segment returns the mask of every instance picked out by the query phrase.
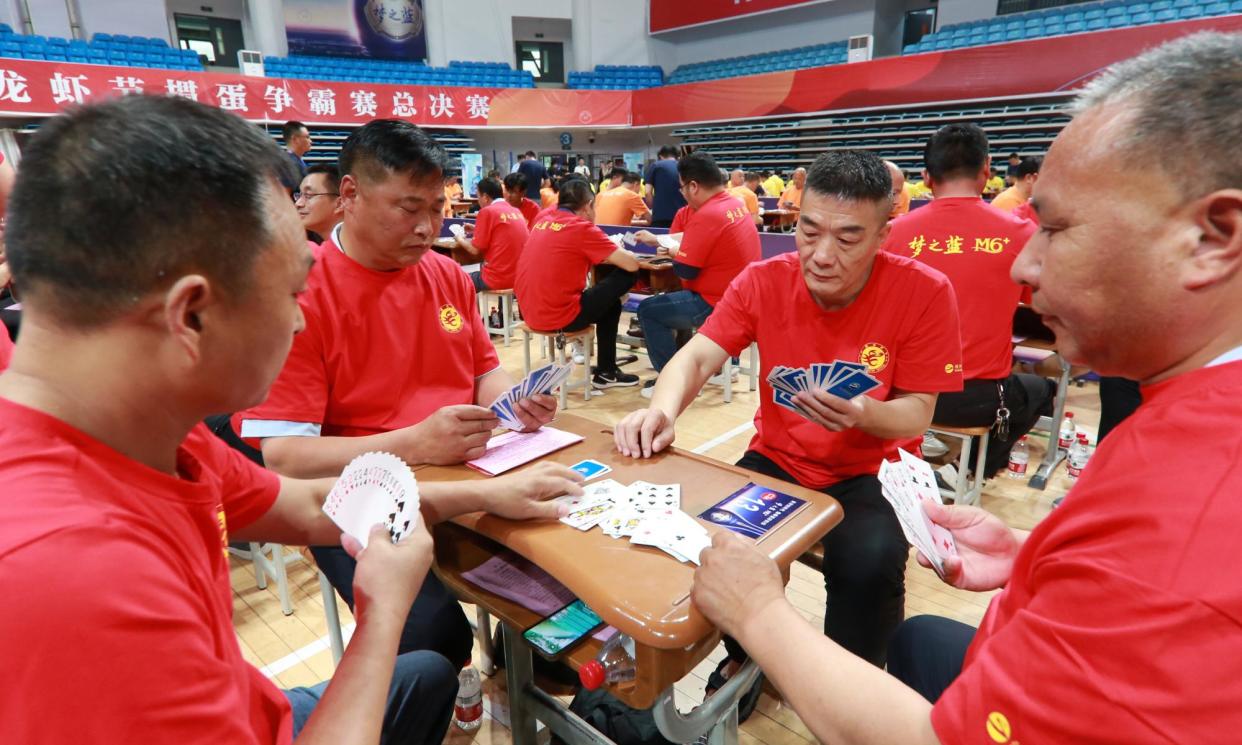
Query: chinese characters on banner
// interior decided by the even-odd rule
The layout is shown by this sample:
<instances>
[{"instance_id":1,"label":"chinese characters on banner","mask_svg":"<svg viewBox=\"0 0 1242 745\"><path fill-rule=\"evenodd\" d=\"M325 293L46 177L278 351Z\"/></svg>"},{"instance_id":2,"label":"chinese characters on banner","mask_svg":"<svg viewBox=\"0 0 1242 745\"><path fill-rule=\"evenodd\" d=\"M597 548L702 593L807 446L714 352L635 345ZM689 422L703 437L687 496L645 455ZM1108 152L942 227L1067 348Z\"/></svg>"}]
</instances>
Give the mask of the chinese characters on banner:
<instances>
[{"instance_id":1,"label":"chinese characters on banner","mask_svg":"<svg viewBox=\"0 0 1242 745\"><path fill-rule=\"evenodd\" d=\"M401 118L421 125L462 127L503 126L565 126L589 120L593 126L629 125L631 99L627 91L545 91L525 89L488 89L457 87L424 87L326 81L287 80L156 69L73 64L0 58L0 114L52 115L65 107L127 95L158 94L183 97L229 110L249 120L279 122L294 119L310 124L345 125L363 124L377 118Z\"/></svg>"}]
</instances>

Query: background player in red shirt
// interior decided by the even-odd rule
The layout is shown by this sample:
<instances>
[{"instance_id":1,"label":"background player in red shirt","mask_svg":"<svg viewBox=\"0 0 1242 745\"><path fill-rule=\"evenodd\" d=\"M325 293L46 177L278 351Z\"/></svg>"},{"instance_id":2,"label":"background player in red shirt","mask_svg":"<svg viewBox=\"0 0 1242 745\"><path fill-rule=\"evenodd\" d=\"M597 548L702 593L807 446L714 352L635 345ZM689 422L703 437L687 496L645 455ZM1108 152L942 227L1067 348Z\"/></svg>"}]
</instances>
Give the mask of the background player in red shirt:
<instances>
[{"instance_id":1,"label":"background player in red shirt","mask_svg":"<svg viewBox=\"0 0 1242 745\"><path fill-rule=\"evenodd\" d=\"M1230 741L1242 727L1242 686L1237 661L1242 654L1242 563L1237 548L1242 506L1242 302L1242 197L1235 164L1221 155L1242 148L1237 112L1242 105L1242 89L1236 83L1242 36L1200 33L1119 64L1087 86L1076 105L1079 113L1054 142L1044 162L1033 202L1043 225L1014 265L1014 277L1034 289L1034 306L1054 330L1062 354L1103 373L1144 380L1144 403L1107 438L1063 504L1031 532L1014 531L980 508L928 505L931 518L953 531L961 558L946 560L947 580L964 589L1000 589L977 631L952 620L923 615L906 621L894 641L886 676L819 636L785 599L777 566L731 533L720 532L695 576L694 603L725 632L735 634L820 741L838 743L1181 743Z\"/></svg>"},{"instance_id":2,"label":"background player in red shirt","mask_svg":"<svg viewBox=\"0 0 1242 745\"><path fill-rule=\"evenodd\" d=\"M516 172L506 175L503 182L505 200L521 212L527 220L529 228L533 226L535 216L541 211L539 204L526 196L527 180L525 175Z\"/></svg>"},{"instance_id":3,"label":"background player in red shirt","mask_svg":"<svg viewBox=\"0 0 1242 745\"><path fill-rule=\"evenodd\" d=\"M1050 414L1056 383L1037 375L1013 373L1012 321L1023 288L1009 276L1018 253L1037 229L1036 224L994 209L979 196L990 171L987 136L978 125L953 123L940 128L928 141L925 150L925 180L936 197L931 203L894 221L884 249L923 262L946 275L955 288L961 320L964 390L945 394L937 399L933 422L953 426L990 426L1003 417L1006 423L993 427L985 460L985 477L990 477L1006 467L1011 447L1036 424L1042 414Z\"/></svg>"},{"instance_id":4,"label":"background player in red shirt","mask_svg":"<svg viewBox=\"0 0 1242 745\"><path fill-rule=\"evenodd\" d=\"M745 267L762 258L758 233L740 200L727 192L722 172L710 154L700 151L679 158L677 168L690 216L682 227L679 246L664 250L674 259L673 270L681 280L683 290L655 295L639 304L637 315L646 343L651 363L658 375L676 352L676 330L686 331L702 326L730 283ZM641 230L638 238L651 245L658 245L655 235ZM644 395L649 395L656 382L652 379L644 384Z\"/></svg>"},{"instance_id":5,"label":"background player in red shirt","mask_svg":"<svg viewBox=\"0 0 1242 745\"><path fill-rule=\"evenodd\" d=\"M470 277L477 291L512 289L515 279L517 262L528 235L527 218L519 211L503 199L503 186L495 179L482 179L476 187L480 208L471 237L459 236L455 239L459 246L484 260L481 270L471 272Z\"/></svg>"},{"instance_id":6,"label":"background player in red shirt","mask_svg":"<svg viewBox=\"0 0 1242 745\"><path fill-rule=\"evenodd\" d=\"M24 296L24 325L11 365L0 379L0 586L21 602L21 612L0 614L0 654L7 666L0 697L0 743L288 743L296 733L302 742L375 743L383 736L400 742L439 742L446 732L456 687L455 668L434 652L396 656L404 615L431 560L431 541L424 529L396 546L377 533L359 557L355 581L358 628L330 684L281 692L242 656L232 623L233 599L224 549L230 538L291 544L340 542L341 534L320 508L332 480L291 480L257 467L213 437L200 422L208 413L243 408L262 399L304 321L296 299L312 260L296 212L278 179L290 169L287 157L258 129L216 108L173 97L134 96L85 107L48 121L24 148L25 163L8 218L8 252ZM483 496L461 484L420 484L424 520L431 523L483 507ZM553 517L555 506L510 494L486 507L527 517ZM108 180L84 182L63 164L115 173L125 189Z\"/></svg>"},{"instance_id":7,"label":"background player in red shirt","mask_svg":"<svg viewBox=\"0 0 1242 745\"><path fill-rule=\"evenodd\" d=\"M880 158L865 151L834 151L817 158L808 175L796 237L797 251L751 265L736 278L699 333L675 355L658 380L650 408L629 414L616 426L616 445L623 456L646 457L673 443L675 420L724 361L757 340L762 364L761 404L755 422L757 432L739 466L829 493L844 506L844 521L824 538L827 601L825 634L876 666L883 666L888 639L904 615L904 572L908 549L895 513L882 496L877 474L881 459L895 457L898 441L921 434L930 421L938 392L960 389L960 350L956 303L948 280L919 263L878 250L888 232L891 179ZM849 401L821 391L799 393L795 399L809 410L809 419L776 405L765 375L775 365L802 367L838 359L864 363L882 385ZM734 670L742 654L735 644L730 647Z\"/></svg>"}]
</instances>

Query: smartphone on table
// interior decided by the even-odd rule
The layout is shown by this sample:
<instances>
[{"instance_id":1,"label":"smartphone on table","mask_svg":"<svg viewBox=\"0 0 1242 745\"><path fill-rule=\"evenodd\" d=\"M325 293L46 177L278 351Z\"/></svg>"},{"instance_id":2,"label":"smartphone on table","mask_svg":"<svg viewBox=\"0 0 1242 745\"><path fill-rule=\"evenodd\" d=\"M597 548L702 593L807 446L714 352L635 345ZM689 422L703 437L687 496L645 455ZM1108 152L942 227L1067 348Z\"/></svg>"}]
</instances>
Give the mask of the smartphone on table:
<instances>
[{"instance_id":1,"label":"smartphone on table","mask_svg":"<svg viewBox=\"0 0 1242 745\"><path fill-rule=\"evenodd\" d=\"M554 658L589 636L603 625L603 620L580 600L575 600L532 626L523 633L524 638L541 654L548 658Z\"/></svg>"}]
</instances>

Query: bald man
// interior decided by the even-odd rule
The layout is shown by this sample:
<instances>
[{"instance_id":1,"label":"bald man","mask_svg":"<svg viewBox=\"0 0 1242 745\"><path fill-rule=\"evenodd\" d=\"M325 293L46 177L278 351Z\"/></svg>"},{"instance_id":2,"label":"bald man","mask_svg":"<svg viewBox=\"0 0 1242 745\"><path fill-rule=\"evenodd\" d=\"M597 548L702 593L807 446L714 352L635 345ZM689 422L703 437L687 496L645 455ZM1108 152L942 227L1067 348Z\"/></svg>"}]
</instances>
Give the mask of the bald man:
<instances>
[{"instance_id":1,"label":"bald man","mask_svg":"<svg viewBox=\"0 0 1242 745\"><path fill-rule=\"evenodd\" d=\"M779 201L779 206L796 212L800 211L803 189L806 181L807 173L806 169L800 167L794 171L791 182L785 189L781 195Z\"/></svg>"},{"instance_id":2,"label":"bald man","mask_svg":"<svg viewBox=\"0 0 1242 745\"><path fill-rule=\"evenodd\" d=\"M910 195L905 189L905 175L897 165L891 161L885 160L884 164L888 170L892 179L892 193L893 206L890 215L890 220L895 219L909 212L910 200Z\"/></svg>"}]
</instances>

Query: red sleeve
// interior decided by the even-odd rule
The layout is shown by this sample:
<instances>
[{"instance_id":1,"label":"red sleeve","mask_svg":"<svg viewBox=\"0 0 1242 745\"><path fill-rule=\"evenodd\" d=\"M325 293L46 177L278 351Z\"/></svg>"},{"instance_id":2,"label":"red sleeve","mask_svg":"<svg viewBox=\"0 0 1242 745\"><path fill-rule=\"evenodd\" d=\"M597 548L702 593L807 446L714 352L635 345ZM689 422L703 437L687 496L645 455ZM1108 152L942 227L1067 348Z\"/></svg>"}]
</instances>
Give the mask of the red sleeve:
<instances>
[{"instance_id":1,"label":"red sleeve","mask_svg":"<svg viewBox=\"0 0 1242 745\"><path fill-rule=\"evenodd\" d=\"M306 323L305 329L295 337L285 364L263 403L245 412L243 420L287 421L322 425L325 419L329 394L329 386L324 347L322 321L314 307L304 303L302 307Z\"/></svg>"},{"instance_id":2,"label":"red sleeve","mask_svg":"<svg viewBox=\"0 0 1242 745\"><path fill-rule=\"evenodd\" d=\"M226 444L210 432L205 425L200 423L188 435L185 444L201 461L218 475L223 485L223 505L227 521L227 528L231 531L248 526L271 509L279 495L280 481L277 474L259 466Z\"/></svg>"},{"instance_id":3,"label":"red sleeve","mask_svg":"<svg viewBox=\"0 0 1242 745\"><path fill-rule=\"evenodd\" d=\"M238 686L237 668L220 654L219 644L235 645L234 639L217 637L203 591L210 578L181 576L186 566L164 555L165 545L138 534L132 526L104 520L102 524L63 530L5 556L4 591L21 602L20 612L0 613L0 648L4 653L9 691L0 707L0 732L9 743L125 742L140 743L259 743L250 716L255 697L263 692ZM67 702L89 702L87 706L66 707ZM64 557L79 557L69 565Z\"/></svg>"},{"instance_id":4,"label":"red sleeve","mask_svg":"<svg viewBox=\"0 0 1242 745\"><path fill-rule=\"evenodd\" d=\"M675 215L668 232L673 234L683 232L686 224L692 212L689 207L682 207Z\"/></svg>"},{"instance_id":5,"label":"red sleeve","mask_svg":"<svg viewBox=\"0 0 1242 745\"><path fill-rule=\"evenodd\" d=\"M601 229L588 223L584 223L584 228L582 239L580 244L583 251L594 265L603 262L617 250L617 246L613 243Z\"/></svg>"},{"instance_id":6,"label":"red sleeve","mask_svg":"<svg viewBox=\"0 0 1242 745\"><path fill-rule=\"evenodd\" d=\"M758 294L759 274L752 265L737 276L731 283L698 333L712 340L732 356L737 356L755 340L756 330L755 326L756 316L754 309Z\"/></svg>"},{"instance_id":7,"label":"red sleeve","mask_svg":"<svg viewBox=\"0 0 1242 745\"><path fill-rule=\"evenodd\" d=\"M940 278L932 291L925 293L926 300L921 310L911 302L911 312L920 312L920 317L911 327L910 334L895 353L896 368L893 374L892 388L913 392L949 392L962 390L962 354L957 302L952 286L947 279Z\"/></svg>"},{"instance_id":8,"label":"red sleeve","mask_svg":"<svg viewBox=\"0 0 1242 745\"><path fill-rule=\"evenodd\" d=\"M496 211L491 209L484 209L479 212L476 220L474 233L471 241L474 246L479 249L484 250L488 249Z\"/></svg>"}]
</instances>

